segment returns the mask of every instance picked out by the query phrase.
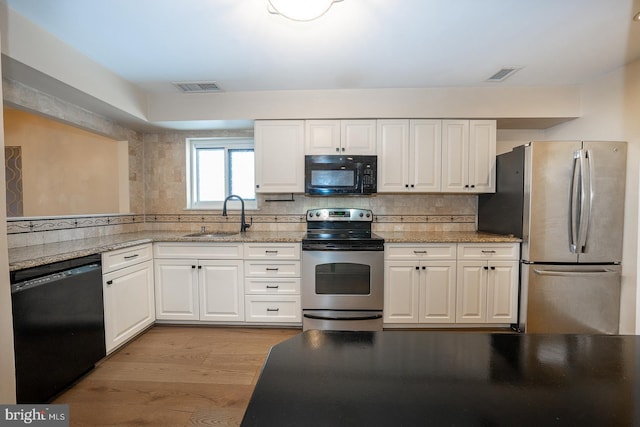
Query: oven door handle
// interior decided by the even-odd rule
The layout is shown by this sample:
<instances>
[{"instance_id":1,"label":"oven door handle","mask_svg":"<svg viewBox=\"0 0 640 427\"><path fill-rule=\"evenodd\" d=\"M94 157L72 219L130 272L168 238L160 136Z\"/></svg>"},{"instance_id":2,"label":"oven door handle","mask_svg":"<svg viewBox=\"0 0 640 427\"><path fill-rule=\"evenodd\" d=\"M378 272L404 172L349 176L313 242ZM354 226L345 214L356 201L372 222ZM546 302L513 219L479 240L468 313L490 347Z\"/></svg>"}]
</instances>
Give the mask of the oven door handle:
<instances>
[{"instance_id":1,"label":"oven door handle","mask_svg":"<svg viewBox=\"0 0 640 427\"><path fill-rule=\"evenodd\" d=\"M382 314L376 313L370 313L359 315L347 315L341 316L339 313L334 315L325 315L305 313L303 316L304 317L312 319L325 320L341 320L345 321L360 320L371 320L378 319L382 318Z\"/></svg>"}]
</instances>

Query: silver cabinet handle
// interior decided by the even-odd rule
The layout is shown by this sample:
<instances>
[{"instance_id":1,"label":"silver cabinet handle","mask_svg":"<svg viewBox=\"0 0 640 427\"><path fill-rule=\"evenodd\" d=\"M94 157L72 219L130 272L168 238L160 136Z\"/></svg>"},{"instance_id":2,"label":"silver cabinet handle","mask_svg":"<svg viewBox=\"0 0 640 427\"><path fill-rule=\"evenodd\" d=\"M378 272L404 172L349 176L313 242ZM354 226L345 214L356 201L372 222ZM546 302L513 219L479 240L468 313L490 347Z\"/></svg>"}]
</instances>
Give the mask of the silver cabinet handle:
<instances>
[{"instance_id":1,"label":"silver cabinet handle","mask_svg":"<svg viewBox=\"0 0 640 427\"><path fill-rule=\"evenodd\" d=\"M265 253L268 254L278 254L278 250L265 250Z\"/></svg>"},{"instance_id":2,"label":"silver cabinet handle","mask_svg":"<svg viewBox=\"0 0 640 427\"><path fill-rule=\"evenodd\" d=\"M497 252L494 250L482 250L481 252L484 254L494 254Z\"/></svg>"},{"instance_id":3,"label":"silver cabinet handle","mask_svg":"<svg viewBox=\"0 0 640 427\"><path fill-rule=\"evenodd\" d=\"M265 311L270 312L279 312L279 308L274 308L276 309L271 308L267 308L267 310Z\"/></svg>"},{"instance_id":4,"label":"silver cabinet handle","mask_svg":"<svg viewBox=\"0 0 640 427\"><path fill-rule=\"evenodd\" d=\"M277 271L280 269L276 267L274 268L267 267L266 270L267 271Z\"/></svg>"},{"instance_id":5,"label":"silver cabinet handle","mask_svg":"<svg viewBox=\"0 0 640 427\"><path fill-rule=\"evenodd\" d=\"M129 260L137 258L140 255L138 254L134 254L132 255L124 256L125 261L126 260Z\"/></svg>"},{"instance_id":6,"label":"silver cabinet handle","mask_svg":"<svg viewBox=\"0 0 640 427\"><path fill-rule=\"evenodd\" d=\"M429 253L425 250L421 251L414 250L414 252L413 250L414 254L426 254Z\"/></svg>"},{"instance_id":7,"label":"silver cabinet handle","mask_svg":"<svg viewBox=\"0 0 640 427\"><path fill-rule=\"evenodd\" d=\"M266 289L278 289L279 287L279 285L266 285Z\"/></svg>"}]
</instances>

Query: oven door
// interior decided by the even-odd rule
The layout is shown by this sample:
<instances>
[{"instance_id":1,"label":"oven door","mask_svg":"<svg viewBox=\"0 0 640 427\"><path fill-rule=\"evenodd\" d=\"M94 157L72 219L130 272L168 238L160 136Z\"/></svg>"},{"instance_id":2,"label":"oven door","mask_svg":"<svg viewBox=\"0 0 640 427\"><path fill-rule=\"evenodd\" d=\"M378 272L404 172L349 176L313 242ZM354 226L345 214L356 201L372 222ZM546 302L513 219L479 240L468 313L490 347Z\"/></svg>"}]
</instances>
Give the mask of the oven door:
<instances>
[{"instance_id":1,"label":"oven door","mask_svg":"<svg viewBox=\"0 0 640 427\"><path fill-rule=\"evenodd\" d=\"M302 251L302 310L382 310L383 306L384 262L384 251L350 251L332 250L330 251Z\"/></svg>"}]
</instances>

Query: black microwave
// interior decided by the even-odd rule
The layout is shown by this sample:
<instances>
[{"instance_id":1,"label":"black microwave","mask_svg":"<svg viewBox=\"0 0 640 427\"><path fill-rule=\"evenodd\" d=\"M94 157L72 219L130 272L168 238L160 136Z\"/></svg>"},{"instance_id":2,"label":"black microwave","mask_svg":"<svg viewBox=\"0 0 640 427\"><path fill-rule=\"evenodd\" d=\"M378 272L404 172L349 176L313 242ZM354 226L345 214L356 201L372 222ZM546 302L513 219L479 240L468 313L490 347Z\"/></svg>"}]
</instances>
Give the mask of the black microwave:
<instances>
[{"instance_id":1,"label":"black microwave","mask_svg":"<svg viewBox=\"0 0 640 427\"><path fill-rule=\"evenodd\" d=\"M305 160L305 193L311 195L362 195L373 194L377 192L377 156L363 155L356 156L338 155L306 155Z\"/></svg>"}]
</instances>

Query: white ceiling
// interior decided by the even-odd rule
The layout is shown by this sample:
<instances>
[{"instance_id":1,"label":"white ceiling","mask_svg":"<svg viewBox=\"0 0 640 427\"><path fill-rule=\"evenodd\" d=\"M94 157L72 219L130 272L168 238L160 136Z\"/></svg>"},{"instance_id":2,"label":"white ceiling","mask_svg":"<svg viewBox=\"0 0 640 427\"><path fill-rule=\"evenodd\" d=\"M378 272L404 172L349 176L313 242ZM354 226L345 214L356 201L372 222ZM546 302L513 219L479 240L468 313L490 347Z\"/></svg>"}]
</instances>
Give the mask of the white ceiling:
<instances>
[{"instance_id":1,"label":"white ceiling","mask_svg":"<svg viewBox=\"0 0 640 427\"><path fill-rule=\"evenodd\" d=\"M581 85L640 58L640 22L632 22L632 16L640 10L639 0L341 0L316 22L294 22L268 12L266 0L0 0L13 10L81 53L139 88L141 93L166 105L180 92L171 82L214 81L229 95L243 96L242 92L275 91L404 88L440 88L545 87ZM2 61L3 75L141 131L163 129L250 129L254 122L243 117L222 117L212 120L178 114L182 118L150 120L95 94L86 93L6 56ZM545 128L570 119L561 117L515 120L496 117L500 128ZM522 68L502 83L486 82L487 78L503 67ZM4 26L11 27L11 19Z\"/></svg>"},{"instance_id":2,"label":"white ceiling","mask_svg":"<svg viewBox=\"0 0 640 427\"><path fill-rule=\"evenodd\" d=\"M313 22L299 23L268 13L265 0L4 0L11 8L102 65L148 92L177 92L171 82L213 80L226 92L276 90L457 87L496 85L568 85L585 83L640 57L640 22L632 22L632 15L640 10L640 0L345 0L335 4L327 14ZM523 68L502 83L490 83L485 80L505 65Z\"/></svg>"}]
</instances>

